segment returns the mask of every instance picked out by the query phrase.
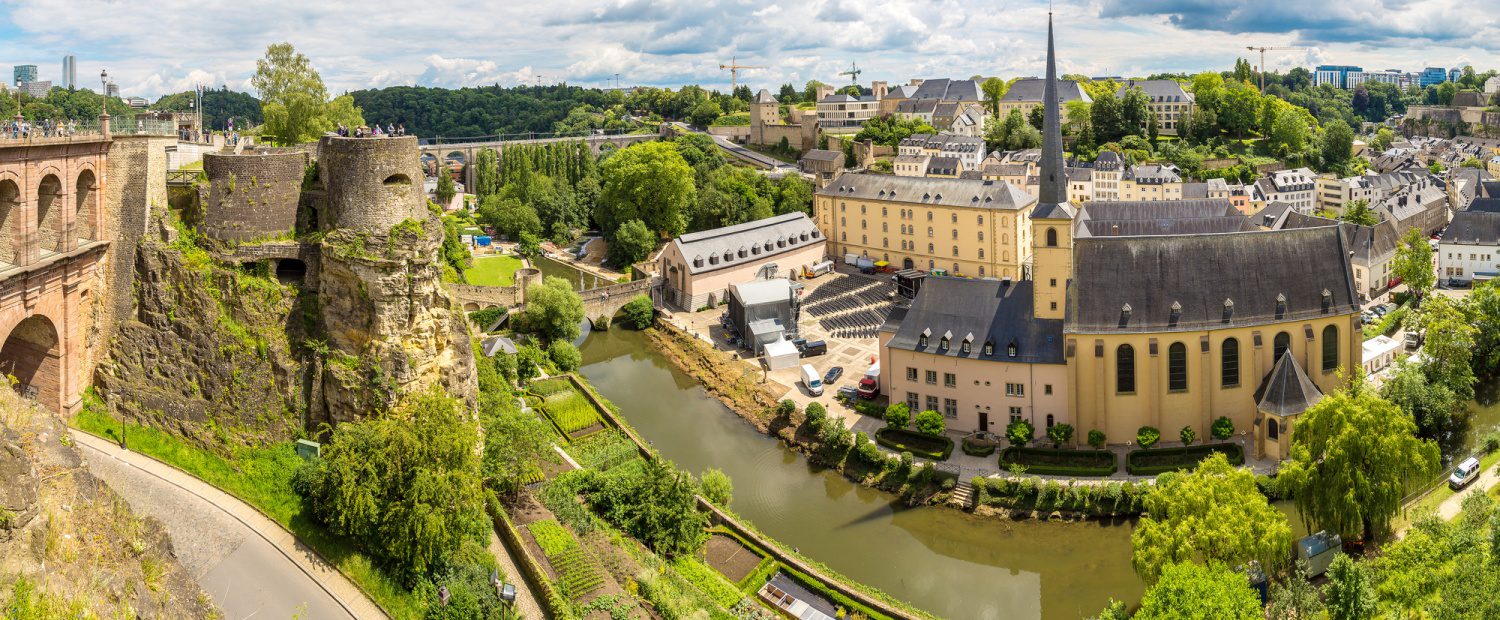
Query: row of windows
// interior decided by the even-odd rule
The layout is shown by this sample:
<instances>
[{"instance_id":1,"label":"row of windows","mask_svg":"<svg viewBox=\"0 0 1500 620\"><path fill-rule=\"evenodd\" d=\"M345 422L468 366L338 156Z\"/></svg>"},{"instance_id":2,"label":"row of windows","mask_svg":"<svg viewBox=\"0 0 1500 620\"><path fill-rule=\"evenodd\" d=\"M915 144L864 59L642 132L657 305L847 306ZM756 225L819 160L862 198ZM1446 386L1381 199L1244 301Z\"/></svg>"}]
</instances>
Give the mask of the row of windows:
<instances>
[{"instance_id":1,"label":"row of windows","mask_svg":"<svg viewBox=\"0 0 1500 620\"><path fill-rule=\"evenodd\" d=\"M1489 262L1493 259L1491 254L1484 254L1468 253L1468 261L1480 261ZM1465 255L1461 252L1447 252L1447 260L1463 260Z\"/></svg>"},{"instance_id":2,"label":"row of windows","mask_svg":"<svg viewBox=\"0 0 1500 620\"><path fill-rule=\"evenodd\" d=\"M1172 392L1187 391L1189 382L1186 344L1180 342L1169 344L1167 366L1168 390ZM1133 346L1124 343L1116 349L1116 391L1123 394L1134 393L1136 389L1136 356ZM1220 385L1225 388L1240 386L1240 347L1236 338L1227 338L1221 345ZM1337 326L1329 325L1324 328L1322 335L1322 352L1321 369L1325 372L1330 372L1339 368L1339 336ZM1279 360L1283 353L1290 348L1290 335L1286 332L1279 332L1273 340L1273 360Z\"/></svg>"}]
</instances>

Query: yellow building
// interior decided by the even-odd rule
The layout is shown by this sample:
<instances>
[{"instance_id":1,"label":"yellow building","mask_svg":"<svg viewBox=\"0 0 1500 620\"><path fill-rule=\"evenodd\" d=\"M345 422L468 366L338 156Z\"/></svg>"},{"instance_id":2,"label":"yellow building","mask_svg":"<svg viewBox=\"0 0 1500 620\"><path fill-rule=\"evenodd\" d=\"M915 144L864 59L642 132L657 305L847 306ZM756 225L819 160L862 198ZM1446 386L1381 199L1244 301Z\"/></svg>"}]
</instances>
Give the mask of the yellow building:
<instances>
[{"instance_id":1,"label":"yellow building","mask_svg":"<svg viewBox=\"0 0 1500 620\"><path fill-rule=\"evenodd\" d=\"M852 255L887 261L893 266L971 276L1019 279L1029 259L1031 230L1028 212L1037 199L1006 183L978 180L845 173L815 193L814 220L827 239L831 256Z\"/></svg>"}]
</instances>

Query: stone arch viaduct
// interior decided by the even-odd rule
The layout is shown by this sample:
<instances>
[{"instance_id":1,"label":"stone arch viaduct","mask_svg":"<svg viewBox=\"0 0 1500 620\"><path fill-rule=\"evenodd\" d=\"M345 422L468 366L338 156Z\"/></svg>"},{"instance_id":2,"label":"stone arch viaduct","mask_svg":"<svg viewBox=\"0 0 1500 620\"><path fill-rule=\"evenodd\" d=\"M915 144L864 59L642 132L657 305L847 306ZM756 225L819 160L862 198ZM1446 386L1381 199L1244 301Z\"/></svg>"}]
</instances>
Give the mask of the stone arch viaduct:
<instances>
[{"instance_id":1,"label":"stone arch viaduct","mask_svg":"<svg viewBox=\"0 0 1500 620\"><path fill-rule=\"evenodd\" d=\"M598 324L599 318L608 321L627 303L638 294L647 294L655 302L660 302L659 297L664 278L654 277L592 289L580 292L584 307L586 318ZM516 285L503 286L450 285L450 289L466 313L491 308L524 308L524 282L530 281L518 276Z\"/></svg>"},{"instance_id":2,"label":"stone arch viaduct","mask_svg":"<svg viewBox=\"0 0 1500 620\"><path fill-rule=\"evenodd\" d=\"M607 144L619 149L640 142L659 140L663 134L659 132L639 134L611 134L565 137L549 137L526 139L430 144L419 145L420 156L430 155L443 162L456 153L461 155L465 163L463 182L466 188L472 188L474 184L474 172L471 163L475 161L479 151L488 148L500 152L513 147L554 143L585 142L596 157Z\"/></svg>"}]
</instances>

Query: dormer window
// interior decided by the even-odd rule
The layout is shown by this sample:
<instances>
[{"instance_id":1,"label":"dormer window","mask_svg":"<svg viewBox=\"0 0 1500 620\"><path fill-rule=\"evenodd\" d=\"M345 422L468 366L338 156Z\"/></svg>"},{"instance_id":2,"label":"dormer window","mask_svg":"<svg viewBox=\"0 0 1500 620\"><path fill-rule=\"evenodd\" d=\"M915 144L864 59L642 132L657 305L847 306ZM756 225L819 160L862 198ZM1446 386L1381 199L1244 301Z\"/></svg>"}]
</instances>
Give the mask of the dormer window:
<instances>
[{"instance_id":1,"label":"dormer window","mask_svg":"<svg viewBox=\"0 0 1500 620\"><path fill-rule=\"evenodd\" d=\"M969 354L971 351L971 347L974 337L972 333L968 333L962 341L960 349L962 354Z\"/></svg>"},{"instance_id":2,"label":"dormer window","mask_svg":"<svg viewBox=\"0 0 1500 620\"><path fill-rule=\"evenodd\" d=\"M1169 321L1169 325L1176 326L1180 320L1182 312L1182 307L1179 301L1174 301L1170 310Z\"/></svg>"},{"instance_id":3,"label":"dormer window","mask_svg":"<svg viewBox=\"0 0 1500 620\"><path fill-rule=\"evenodd\" d=\"M703 266L704 260L700 254L699 256L695 256L693 260L693 264L695 268L700 268Z\"/></svg>"},{"instance_id":4,"label":"dormer window","mask_svg":"<svg viewBox=\"0 0 1500 620\"><path fill-rule=\"evenodd\" d=\"M1287 306L1287 301L1284 294L1278 294L1276 301L1276 307L1275 314L1276 318L1283 318L1285 314Z\"/></svg>"},{"instance_id":5,"label":"dormer window","mask_svg":"<svg viewBox=\"0 0 1500 620\"><path fill-rule=\"evenodd\" d=\"M994 353L994 342L987 340L983 346L983 354L986 356L992 356Z\"/></svg>"},{"instance_id":6,"label":"dormer window","mask_svg":"<svg viewBox=\"0 0 1500 620\"><path fill-rule=\"evenodd\" d=\"M1330 311L1332 302L1331 293L1328 289L1324 288L1321 292L1322 311L1326 314Z\"/></svg>"},{"instance_id":7,"label":"dormer window","mask_svg":"<svg viewBox=\"0 0 1500 620\"><path fill-rule=\"evenodd\" d=\"M710 255L709 260L709 265L717 265L719 262L719 256L716 254Z\"/></svg>"},{"instance_id":8,"label":"dormer window","mask_svg":"<svg viewBox=\"0 0 1500 620\"><path fill-rule=\"evenodd\" d=\"M940 340L939 348L945 350L949 348L949 338L945 336Z\"/></svg>"},{"instance_id":9,"label":"dormer window","mask_svg":"<svg viewBox=\"0 0 1500 620\"><path fill-rule=\"evenodd\" d=\"M1119 327L1123 328L1127 326L1131 317L1132 312L1132 308L1130 304L1126 303L1122 306L1120 314Z\"/></svg>"},{"instance_id":10,"label":"dormer window","mask_svg":"<svg viewBox=\"0 0 1500 620\"><path fill-rule=\"evenodd\" d=\"M1230 322L1233 313L1234 303L1231 298L1226 298L1223 303L1223 322L1227 323Z\"/></svg>"},{"instance_id":11,"label":"dormer window","mask_svg":"<svg viewBox=\"0 0 1500 620\"><path fill-rule=\"evenodd\" d=\"M1013 358L1017 357L1018 353L1018 347L1016 342L1013 340L1008 343L1007 348L1007 355L1009 358Z\"/></svg>"},{"instance_id":12,"label":"dormer window","mask_svg":"<svg viewBox=\"0 0 1500 620\"><path fill-rule=\"evenodd\" d=\"M924 348L929 345L930 329L925 329L919 336L918 342L918 346Z\"/></svg>"},{"instance_id":13,"label":"dormer window","mask_svg":"<svg viewBox=\"0 0 1500 620\"><path fill-rule=\"evenodd\" d=\"M738 257L743 259L747 257L748 253L747 249L743 245L737 250Z\"/></svg>"}]
</instances>

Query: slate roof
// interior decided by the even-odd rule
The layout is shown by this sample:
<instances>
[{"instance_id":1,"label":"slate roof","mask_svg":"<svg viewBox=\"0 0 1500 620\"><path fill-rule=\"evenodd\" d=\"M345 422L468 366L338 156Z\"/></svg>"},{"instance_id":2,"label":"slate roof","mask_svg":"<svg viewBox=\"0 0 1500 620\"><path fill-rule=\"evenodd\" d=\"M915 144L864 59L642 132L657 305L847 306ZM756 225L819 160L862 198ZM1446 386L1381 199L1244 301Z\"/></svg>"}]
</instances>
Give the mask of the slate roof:
<instances>
[{"instance_id":1,"label":"slate roof","mask_svg":"<svg viewBox=\"0 0 1500 620\"><path fill-rule=\"evenodd\" d=\"M912 177L847 172L817 191L817 195L862 200L881 200L923 204L1003 210L1013 210L1030 207L1037 199L1006 182L982 180Z\"/></svg>"},{"instance_id":2,"label":"slate roof","mask_svg":"<svg viewBox=\"0 0 1500 620\"><path fill-rule=\"evenodd\" d=\"M1279 229L1283 227L1283 223L1290 213L1295 212L1294 206L1289 203L1278 201L1272 201L1254 215L1256 224L1264 228Z\"/></svg>"},{"instance_id":3,"label":"slate roof","mask_svg":"<svg viewBox=\"0 0 1500 620\"><path fill-rule=\"evenodd\" d=\"M1123 165L1123 159L1117 152L1102 149L1096 157L1095 168L1102 171L1111 171L1120 170Z\"/></svg>"},{"instance_id":4,"label":"slate roof","mask_svg":"<svg viewBox=\"0 0 1500 620\"><path fill-rule=\"evenodd\" d=\"M1311 319L1358 311L1358 304L1343 237L1337 227L1195 235L1076 238L1074 280L1070 283L1067 328L1070 333L1176 331L1249 326Z\"/></svg>"},{"instance_id":5,"label":"slate roof","mask_svg":"<svg viewBox=\"0 0 1500 620\"><path fill-rule=\"evenodd\" d=\"M1075 235L1079 237L1201 234L1235 232L1253 230L1254 226L1227 199L1196 199L1161 201L1088 201L1080 207Z\"/></svg>"},{"instance_id":6,"label":"slate roof","mask_svg":"<svg viewBox=\"0 0 1500 620\"><path fill-rule=\"evenodd\" d=\"M816 103L840 103L863 102L872 102L878 100L872 95L868 95L854 96L840 93L827 96Z\"/></svg>"},{"instance_id":7,"label":"slate roof","mask_svg":"<svg viewBox=\"0 0 1500 620\"><path fill-rule=\"evenodd\" d=\"M1465 210L1469 211L1484 212L1500 213L1500 198L1475 198Z\"/></svg>"},{"instance_id":8,"label":"slate roof","mask_svg":"<svg viewBox=\"0 0 1500 620\"><path fill-rule=\"evenodd\" d=\"M917 147L948 152L969 153L982 153L985 147L984 139L975 137L961 136L946 134L914 134L900 141L899 146L904 147Z\"/></svg>"},{"instance_id":9,"label":"slate roof","mask_svg":"<svg viewBox=\"0 0 1500 620\"><path fill-rule=\"evenodd\" d=\"M933 114L939 102L932 99L923 100L913 99L908 99L899 102L896 108L896 112L904 114Z\"/></svg>"},{"instance_id":10,"label":"slate roof","mask_svg":"<svg viewBox=\"0 0 1500 620\"><path fill-rule=\"evenodd\" d=\"M960 173L962 168L962 163L957 157L939 156L929 158L926 173L930 175L956 175Z\"/></svg>"},{"instance_id":11,"label":"slate roof","mask_svg":"<svg viewBox=\"0 0 1500 620\"><path fill-rule=\"evenodd\" d=\"M1183 184L1182 195L1183 199L1204 199L1208 198L1209 184L1205 182L1190 182ZM1223 179L1216 179L1221 181Z\"/></svg>"},{"instance_id":12,"label":"slate roof","mask_svg":"<svg viewBox=\"0 0 1500 620\"><path fill-rule=\"evenodd\" d=\"M1062 348L1063 321L1058 319L1038 319L1033 316L1033 282L1028 280L1006 282L999 280L928 276L889 343L892 348L980 360L1056 364L1065 363ZM961 344L972 333L971 352L963 354ZM1007 348L1010 343L1016 343L1017 357L1009 357ZM985 356L983 344L987 341L993 343L993 353ZM949 348L941 349L941 340L946 333L950 339ZM928 334L927 347L919 346L923 332Z\"/></svg>"},{"instance_id":13,"label":"slate roof","mask_svg":"<svg viewBox=\"0 0 1500 620\"><path fill-rule=\"evenodd\" d=\"M979 82L974 80L954 80L945 78L924 80L909 97L920 100L926 99L948 101L985 101L984 94Z\"/></svg>"},{"instance_id":14,"label":"slate roof","mask_svg":"<svg viewBox=\"0 0 1500 620\"><path fill-rule=\"evenodd\" d=\"M1311 381L1288 348L1277 361L1270 372L1264 379L1254 395L1258 410L1278 416L1285 416L1301 414L1321 400L1323 395L1316 385Z\"/></svg>"},{"instance_id":15,"label":"slate roof","mask_svg":"<svg viewBox=\"0 0 1500 620\"><path fill-rule=\"evenodd\" d=\"M1045 80L1038 78L1025 78L1014 82L1000 101L1017 103L1024 102L1042 102L1045 85ZM1063 104L1075 100L1092 101L1091 97L1073 80L1061 80L1057 82L1059 101Z\"/></svg>"},{"instance_id":16,"label":"slate roof","mask_svg":"<svg viewBox=\"0 0 1500 620\"><path fill-rule=\"evenodd\" d=\"M684 258L689 274L697 274L740 265L770 262L776 255L811 244L822 243L824 239L810 218L804 213L796 212L716 229L685 234L672 241Z\"/></svg>"},{"instance_id":17,"label":"slate roof","mask_svg":"<svg viewBox=\"0 0 1500 620\"><path fill-rule=\"evenodd\" d=\"M1132 179L1139 184L1155 184L1178 183L1182 182L1182 177L1174 167L1168 165L1154 164L1145 164L1128 167L1123 178Z\"/></svg>"},{"instance_id":18,"label":"slate roof","mask_svg":"<svg viewBox=\"0 0 1500 620\"><path fill-rule=\"evenodd\" d=\"M1500 212L1466 210L1458 212L1454 217L1441 241L1442 244L1483 245L1500 245Z\"/></svg>"},{"instance_id":19,"label":"slate roof","mask_svg":"<svg viewBox=\"0 0 1500 620\"><path fill-rule=\"evenodd\" d=\"M1344 234L1345 242L1352 252L1354 261L1366 264L1376 264L1393 255L1399 244L1399 234L1394 223L1388 220L1383 221L1375 226L1363 226L1326 218L1291 211L1286 214L1279 225L1279 229L1309 228L1327 226L1339 226Z\"/></svg>"},{"instance_id":20,"label":"slate roof","mask_svg":"<svg viewBox=\"0 0 1500 620\"><path fill-rule=\"evenodd\" d=\"M811 149L801 159L817 161L841 161L844 157L844 153L837 151L822 149Z\"/></svg>"},{"instance_id":21,"label":"slate roof","mask_svg":"<svg viewBox=\"0 0 1500 620\"><path fill-rule=\"evenodd\" d=\"M753 103L778 103L778 100L766 89L761 89L754 98Z\"/></svg>"}]
</instances>

